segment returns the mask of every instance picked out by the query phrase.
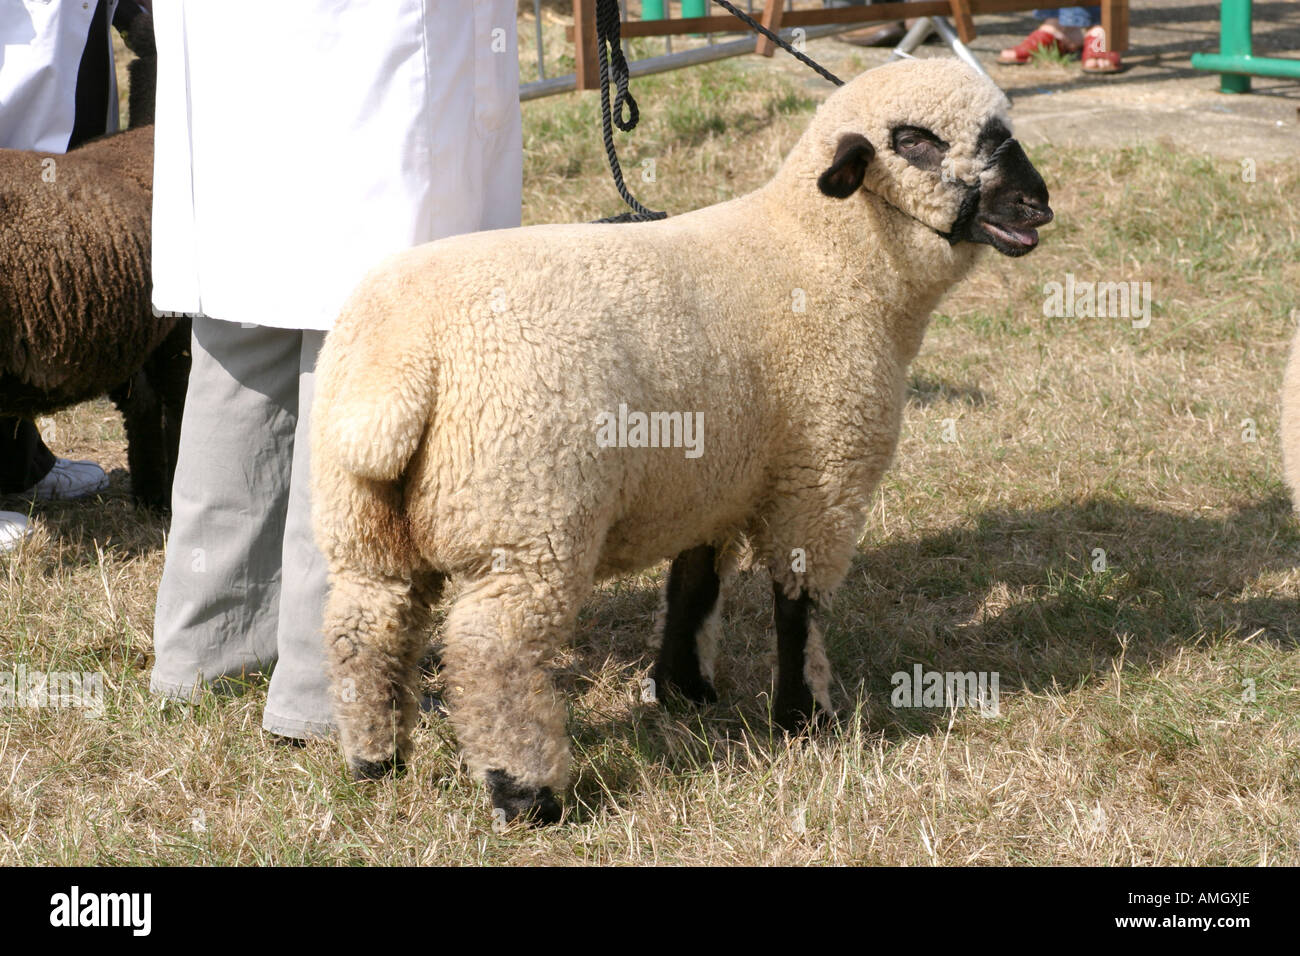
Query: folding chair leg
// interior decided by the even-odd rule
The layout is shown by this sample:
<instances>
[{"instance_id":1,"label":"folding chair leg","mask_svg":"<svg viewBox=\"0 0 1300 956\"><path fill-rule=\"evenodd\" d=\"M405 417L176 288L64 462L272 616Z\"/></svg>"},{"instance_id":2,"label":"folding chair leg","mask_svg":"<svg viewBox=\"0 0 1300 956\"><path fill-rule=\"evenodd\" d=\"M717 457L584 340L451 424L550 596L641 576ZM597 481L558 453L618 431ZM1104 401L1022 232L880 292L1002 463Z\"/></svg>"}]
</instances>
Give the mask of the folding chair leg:
<instances>
[{"instance_id":1,"label":"folding chair leg","mask_svg":"<svg viewBox=\"0 0 1300 956\"><path fill-rule=\"evenodd\" d=\"M891 53L891 59L907 58L911 57L916 48L922 43L934 28L931 18L922 16L908 31Z\"/></svg>"},{"instance_id":2,"label":"folding chair leg","mask_svg":"<svg viewBox=\"0 0 1300 956\"><path fill-rule=\"evenodd\" d=\"M910 58L916 49L932 31L937 32L955 55L966 63L991 83L995 82L967 46L962 42L944 17L940 16L920 17L891 53L891 59Z\"/></svg>"},{"instance_id":3,"label":"folding chair leg","mask_svg":"<svg viewBox=\"0 0 1300 956\"><path fill-rule=\"evenodd\" d=\"M968 47L962 42L944 17L936 16L932 18L935 28L943 40L952 50L955 55L966 63L991 83L995 82Z\"/></svg>"}]
</instances>

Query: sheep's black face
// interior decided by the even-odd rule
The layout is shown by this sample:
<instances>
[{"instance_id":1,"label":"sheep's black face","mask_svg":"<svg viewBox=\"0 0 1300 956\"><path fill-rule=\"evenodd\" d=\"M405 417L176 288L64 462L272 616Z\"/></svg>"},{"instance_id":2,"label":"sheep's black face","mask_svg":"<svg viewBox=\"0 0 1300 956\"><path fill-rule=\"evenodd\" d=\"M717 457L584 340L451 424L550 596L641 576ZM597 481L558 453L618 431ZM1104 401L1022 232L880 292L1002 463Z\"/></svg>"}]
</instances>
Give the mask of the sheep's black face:
<instances>
[{"instance_id":1,"label":"sheep's black face","mask_svg":"<svg viewBox=\"0 0 1300 956\"><path fill-rule=\"evenodd\" d=\"M971 187L952 230L950 242L966 241L989 244L1002 254L1013 257L1024 255L1033 250L1038 242L1038 227L1051 221L1053 217L1046 185L1018 142L1000 120L992 119L981 130L977 149L979 158L988 158L977 187Z\"/></svg>"},{"instance_id":2,"label":"sheep's black face","mask_svg":"<svg viewBox=\"0 0 1300 956\"><path fill-rule=\"evenodd\" d=\"M1039 227L1053 220L1046 185L1002 119L991 117L982 126L948 131L963 145L955 149L942 135L927 126L910 124L887 126L888 140L881 139L883 157L867 137L854 131L840 136L832 162L817 179L822 194L845 200L871 179L882 159L891 171L877 172L872 189L905 214L924 223L951 243L970 242L990 245L1006 256L1022 256L1036 248ZM957 209L950 228L944 229L934 221L948 202L948 210ZM907 176L909 182L899 190L895 185ZM919 196L927 197L919 205L915 198Z\"/></svg>"}]
</instances>

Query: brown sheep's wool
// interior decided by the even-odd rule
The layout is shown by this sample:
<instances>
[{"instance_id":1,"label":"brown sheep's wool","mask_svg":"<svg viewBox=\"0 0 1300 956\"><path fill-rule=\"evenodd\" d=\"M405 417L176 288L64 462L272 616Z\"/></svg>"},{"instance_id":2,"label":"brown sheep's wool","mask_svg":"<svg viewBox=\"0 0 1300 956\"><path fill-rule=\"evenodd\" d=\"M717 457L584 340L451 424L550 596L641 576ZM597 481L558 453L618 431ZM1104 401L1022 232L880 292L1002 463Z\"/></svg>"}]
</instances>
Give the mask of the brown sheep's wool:
<instances>
[{"instance_id":1,"label":"brown sheep's wool","mask_svg":"<svg viewBox=\"0 0 1300 956\"><path fill-rule=\"evenodd\" d=\"M125 40L138 57L128 65L130 130L93 140L63 155L0 149L0 416L36 417L108 393L124 416L133 494L138 502L157 509L167 508L189 366L189 320L156 316L151 306L150 257L154 112L156 61L151 17L144 12L134 19Z\"/></svg>"},{"instance_id":2,"label":"brown sheep's wool","mask_svg":"<svg viewBox=\"0 0 1300 956\"><path fill-rule=\"evenodd\" d=\"M149 256L153 130L148 127L93 141L66 155L0 149L0 304L0 401L3 413L31 416L74 404L104 393L121 383L169 332L175 320L153 317L150 303Z\"/></svg>"}]
</instances>

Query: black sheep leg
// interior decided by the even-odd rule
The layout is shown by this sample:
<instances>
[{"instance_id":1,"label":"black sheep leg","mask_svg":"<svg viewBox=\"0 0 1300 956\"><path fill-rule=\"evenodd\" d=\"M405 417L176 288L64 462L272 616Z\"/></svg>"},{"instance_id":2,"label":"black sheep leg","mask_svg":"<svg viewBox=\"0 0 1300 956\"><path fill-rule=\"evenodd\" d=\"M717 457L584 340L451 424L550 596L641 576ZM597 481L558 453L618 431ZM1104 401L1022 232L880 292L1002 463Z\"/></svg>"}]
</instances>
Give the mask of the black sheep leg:
<instances>
[{"instance_id":1,"label":"black sheep leg","mask_svg":"<svg viewBox=\"0 0 1300 956\"><path fill-rule=\"evenodd\" d=\"M110 397L122 415L128 443L128 463L131 479L132 495L137 504L158 511L166 510L169 505L169 484L164 480L165 462L162 438L162 405L145 372L141 370L111 392Z\"/></svg>"},{"instance_id":2,"label":"black sheep leg","mask_svg":"<svg viewBox=\"0 0 1300 956\"><path fill-rule=\"evenodd\" d=\"M178 457L180 434L191 363L191 321L185 318L178 323L152 355L147 369L149 377L159 397L162 411L162 433L160 439L165 462L163 469L163 508L170 508L172 486Z\"/></svg>"},{"instance_id":3,"label":"black sheep leg","mask_svg":"<svg viewBox=\"0 0 1300 956\"><path fill-rule=\"evenodd\" d=\"M110 392L110 397L122 414L128 441L128 464L131 477L132 495L137 504L159 512L170 511L172 485L178 453L181 423L191 361L190 346L190 321L184 320L178 322L149 355L140 369L125 382Z\"/></svg>"},{"instance_id":4,"label":"black sheep leg","mask_svg":"<svg viewBox=\"0 0 1300 956\"><path fill-rule=\"evenodd\" d=\"M827 713L818 703L807 677L807 661L809 653L822 654L819 642L816 648L809 647L810 639L812 604L807 592L801 592L797 599L788 598L780 585L774 582L774 620L777 637L778 663L776 695L773 708L773 721L789 733L798 733L811 726L815 727L822 724Z\"/></svg>"},{"instance_id":5,"label":"black sheep leg","mask_svg":"<svg viewBox=\"0 0 1300 956\"><path fill-rule=\"evenodd\" d=\"M720 581L716 568L716 553L714 548L706 545L684 551L674 559L670 568L666 589L667 606L659 657L652 674L657 690L671 689L693 703L709 703L717 700L716 691L702 671L698 640L702 629L715 608L719 597Z\"/></svg>"}]
</instances>

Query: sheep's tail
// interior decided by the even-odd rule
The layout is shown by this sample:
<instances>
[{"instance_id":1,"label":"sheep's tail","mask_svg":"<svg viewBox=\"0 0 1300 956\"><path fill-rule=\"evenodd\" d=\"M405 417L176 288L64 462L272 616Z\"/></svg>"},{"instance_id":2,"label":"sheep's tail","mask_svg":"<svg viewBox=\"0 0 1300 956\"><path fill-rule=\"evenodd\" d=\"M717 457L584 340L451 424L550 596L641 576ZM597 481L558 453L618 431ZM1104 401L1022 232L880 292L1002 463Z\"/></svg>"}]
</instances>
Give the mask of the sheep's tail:
<instances>
[{"instance_id":1,"label":"sheep's tail","mask_svg":"<svg viewBox=\"0 0 1300 956\"><path fill-rule=\"evenodd\" d=\"M402 322L400 316L377 314L373 304L363 316L345 313L338 327L328 335L317 364L316 393L313 410L315 441L322 451L353 476L382 481L398 480L417 448L434 411L437 366L428 323Z\"/></svg>"},{"instance_id":2,"label":"sheep's tail","mask_svg":"<svg viewBox=\"0 0 1300 956\"><path fill-rule=\"evenodd\" d=\"M434 411L437 364L429 324L405 320L401 310L385 307L384 296L373 289L349 303L334 330L328 335L317 362L312 417L312 507L317 543L329 562L332 574L348 568L382 576L407 578L420 561L405 508L402 475L416 451Z\"/></svg>"}]
</instances>

